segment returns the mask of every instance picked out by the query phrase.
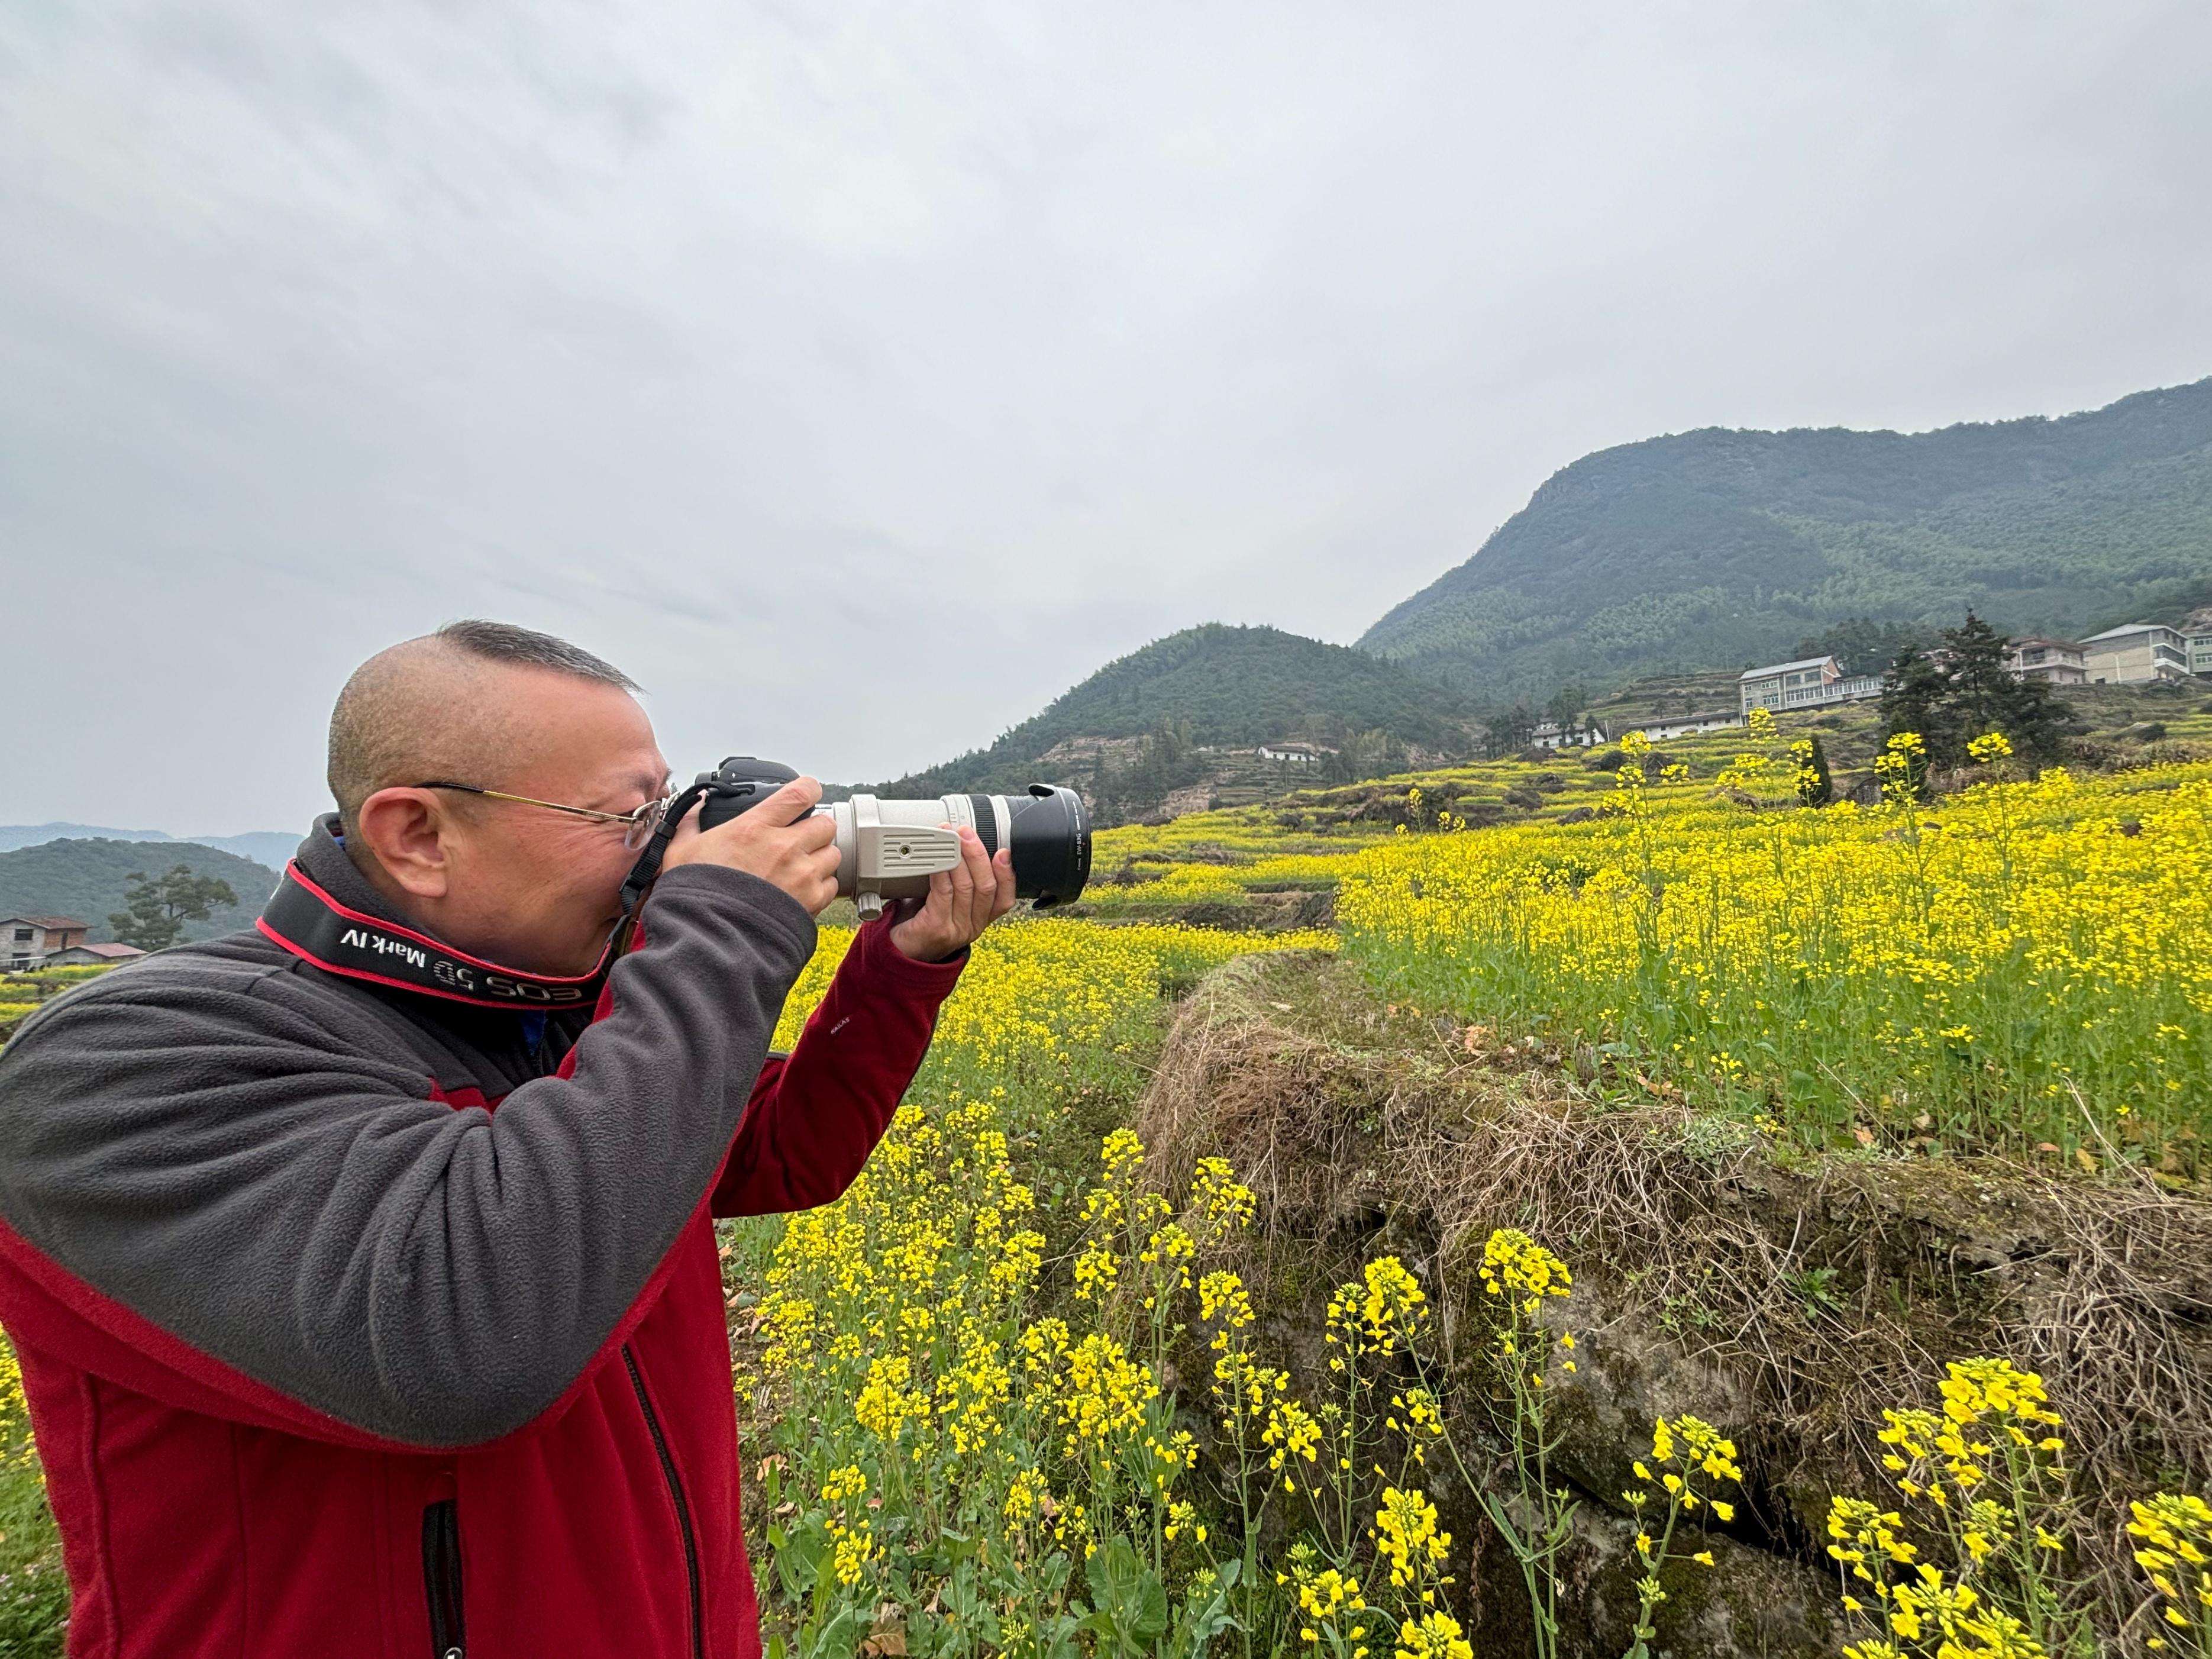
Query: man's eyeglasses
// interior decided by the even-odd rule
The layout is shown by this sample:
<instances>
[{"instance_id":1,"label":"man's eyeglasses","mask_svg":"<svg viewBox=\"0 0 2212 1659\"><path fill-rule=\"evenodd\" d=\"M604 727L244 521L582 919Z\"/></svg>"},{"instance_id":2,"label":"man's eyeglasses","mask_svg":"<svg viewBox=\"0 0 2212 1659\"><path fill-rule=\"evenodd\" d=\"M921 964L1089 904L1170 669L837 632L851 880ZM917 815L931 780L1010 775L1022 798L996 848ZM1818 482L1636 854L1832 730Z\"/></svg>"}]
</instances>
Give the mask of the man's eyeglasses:
<instances>
[{"instance_id":1,"label":"man's eyeglasses","mask_svg":"<svg viewBox=\"0 0 2212 1659\"><path fill-rule=\"evenodd\" d=\"M676 792L647 801L627 813L617 813L550 802L471 785L448 781L427 781L411 787L429 789L448 789L489 798L530 805L597 821L624 825L624 847L632 851L641 849L655 833Z\"/></svg>"}]
</instances>

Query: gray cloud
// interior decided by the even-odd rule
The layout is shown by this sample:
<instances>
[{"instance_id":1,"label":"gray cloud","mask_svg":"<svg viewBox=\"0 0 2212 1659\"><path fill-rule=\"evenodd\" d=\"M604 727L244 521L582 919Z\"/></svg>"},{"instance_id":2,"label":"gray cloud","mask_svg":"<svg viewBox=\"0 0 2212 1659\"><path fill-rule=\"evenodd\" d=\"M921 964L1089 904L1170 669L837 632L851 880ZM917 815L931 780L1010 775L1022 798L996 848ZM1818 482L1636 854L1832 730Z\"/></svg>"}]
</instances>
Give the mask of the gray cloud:
<instances>
[{"instance_id":1,"label":"gray cloud","mask_svg":"<svg viewBox=\"0 0 2212 1659\"><path fill-rule=\"evenodd\" d=\"M458 614L495 613L572 635L639 675L680 769L744 745L843 778L884 775L985 740L1105 659L1194 620L1266 621L1340 641L1471 550L1552 471L1594 447L1700 424L1905 426L2076 408L2212 371L2211 15L2196 4L1506 8L574 5L309 7L201 0L193 4L13 7L0 25L0 633L66 664L12 689L0 821L65 817L214 830L295 824L319 804L320 723L343 673L378 645Z\"/></svg>"}]
</instances>

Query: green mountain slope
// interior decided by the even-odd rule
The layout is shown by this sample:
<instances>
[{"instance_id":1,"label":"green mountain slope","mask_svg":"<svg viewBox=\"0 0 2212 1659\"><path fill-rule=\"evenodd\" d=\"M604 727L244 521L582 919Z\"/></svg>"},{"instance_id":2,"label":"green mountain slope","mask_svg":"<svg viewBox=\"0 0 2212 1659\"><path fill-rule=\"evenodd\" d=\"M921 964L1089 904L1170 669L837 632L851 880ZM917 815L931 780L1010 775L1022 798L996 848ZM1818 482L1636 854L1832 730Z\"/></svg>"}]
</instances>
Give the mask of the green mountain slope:
<instances>
[{"instance_id":1,"label":"green mountain slope","mask_svg":"<svg viewBox=\"0 0 2212 1659\"><path fill-rule=\"evenodd\" d=\"M1138 740L1174 727L1168 746L1178 751L1206 746L1246 747L1267 740L1297 737L1340 744L1362 733L1378 732L1397 745L1439 756L1463 756L1473 748L1462 698L1364 653L1267 628L1206 624L1168 636L1108 665L986 748L876 787L884 794L920 795L952 792L1018 790L1035 780L1090 785L1091 769L1066 753L1085 740Z\"/></svg>"},{"instance_id":2,"label":"green mountain slope","mask_svg":"<svg viewBox=\"0 0 2212 1659\"><path fill-rule=\"evenodd\" d=\"M238 905L214 912L207 921L185 923L186 940L210 938L251 926L277 883L277 872L246 858L192 842L64 839L0 853L0 915L70 916L88 923L92 942L110 941L115 937L107 916L125 907L126 878L135 871L154 878L183 863L197 875L216 877L228 883L239 898Z\"/></svg>"},{"instance_id":3,"label":"green mountain slope","mask_svg":"<svg viewBox=\"0 0 2212 1659\"><path fill-rule=\"evenodd\" d=\"M1474 556L1382 617L1358 645L1491 701L1534 694L1566 679L1599 686L1652 673L1740 667L1791 654L1798 641L1849 618L1951 624L1971 607L2008 632L2076 635L2143 615L2169 614L2212 596L2212 378L2186 386L2139 393L2089 414L1954 427L1920 434L1840 430L1692 431L1598 452L1556 473Z\"/></svg>"}]
</instances>

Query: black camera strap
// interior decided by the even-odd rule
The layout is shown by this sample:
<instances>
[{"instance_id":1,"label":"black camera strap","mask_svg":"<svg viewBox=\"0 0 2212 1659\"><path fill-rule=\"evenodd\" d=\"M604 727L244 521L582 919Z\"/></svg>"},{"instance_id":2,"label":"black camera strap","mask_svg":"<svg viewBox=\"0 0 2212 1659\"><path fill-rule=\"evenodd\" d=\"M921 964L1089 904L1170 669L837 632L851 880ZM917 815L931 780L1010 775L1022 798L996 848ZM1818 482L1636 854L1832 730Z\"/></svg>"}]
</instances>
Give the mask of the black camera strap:
<instances>
[{"instance_id":1,"label":"black camera strap","mask_svg":"<svg viewBox=\"0 0 2212 1659\"><path fill-rule=\"evenodd\" d=\"M295 861L289 862L256 926L260 933L292 954L327 972L481 1006L528 1011L592 1004L617 959L630 947L639 908L659 873L671 838L686 814L714 786L702 778L677 794L620 889L621 919L594 969L581 976L550 976L528 973L471 956L411 928L349 908L317 884Z\"/></svg>"},{"instance_id":2,"label":"black camera strap","mask_svg":"<svg viewBox=\"0 0 2212 1659\"><path fill-rule=\"evenodd\" d=\"M614 957L612 945L590 974L565 977L532 975L471 956L416 930L347 907L319 885L295 861L289 864L256 926L260 933L294 955L327 972L483 1006L526 1011L590 1005L594 1000Z\"/></svg>"}]
</instances>

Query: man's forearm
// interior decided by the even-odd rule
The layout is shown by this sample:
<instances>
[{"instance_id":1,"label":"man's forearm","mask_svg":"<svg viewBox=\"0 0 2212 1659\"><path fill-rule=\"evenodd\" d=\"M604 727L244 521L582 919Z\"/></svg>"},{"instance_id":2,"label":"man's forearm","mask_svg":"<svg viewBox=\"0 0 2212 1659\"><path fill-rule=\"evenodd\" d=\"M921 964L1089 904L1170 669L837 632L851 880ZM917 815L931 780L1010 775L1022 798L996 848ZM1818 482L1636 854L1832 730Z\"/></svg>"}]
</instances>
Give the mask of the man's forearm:
<instances>
[{"instance_id":1,"label":"man's forearm","mask_svg":"<svg viewBox=\"0 0 2212 1659\"><path fill-rule=\"evenodd\" d=\"M939 1006L956 985L967 957L943 963L918 963L904 956L890 939L890 916L862 927L790 1055L764 1068L713 1198L714 1214L727 1217L786 1212L833 1201L848 1188L883 1134L927 1053Z\"/></svg>"}]
</instances>

